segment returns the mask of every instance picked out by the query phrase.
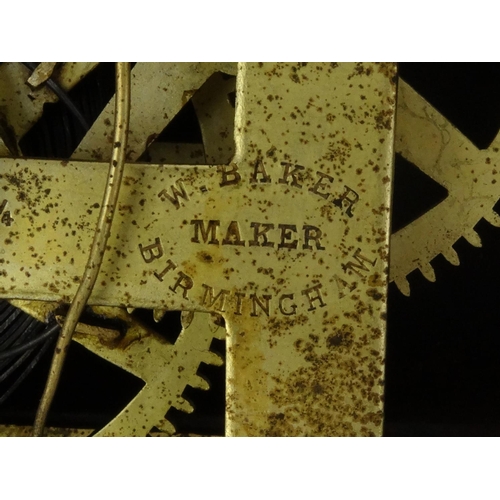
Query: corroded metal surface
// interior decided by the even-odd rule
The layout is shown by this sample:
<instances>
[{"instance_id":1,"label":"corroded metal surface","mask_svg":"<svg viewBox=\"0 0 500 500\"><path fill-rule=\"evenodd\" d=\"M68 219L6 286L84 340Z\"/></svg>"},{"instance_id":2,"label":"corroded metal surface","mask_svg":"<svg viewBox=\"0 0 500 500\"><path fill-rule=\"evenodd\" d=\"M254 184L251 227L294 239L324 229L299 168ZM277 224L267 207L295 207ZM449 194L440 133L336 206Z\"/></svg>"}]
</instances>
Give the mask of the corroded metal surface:
<instances>
[{"instance_id":1,"label":"corroded metal surface","mask_svg":"<svg viewBox=\"0 0 500 500\"><path fill-rule=\"evenodd\" d=\"M238 75L236 130L237 154L230 165L190 167L127 165L111 245L90 303L134 307L214 311L224 315L229 332L227 435L368 435L381 433L389 210L395 94L394 65L243 64ZM95 163L2 160L0 183L13 220L2 231L5 236L1 257L4 275L0 284L3 296L63 301L74 293L87 254L97 213L95 193L84 188L86 179L103 184L103 165Z\"/></svg>"},{"instance_id":2,"label":"corroded metal surface","mask_svg":"<svg viewBox=\"0 0 500 500\"><path fill-rule=\"evenodd\" d=\"M46 429L46 436L148 436L172 436L175 432L175 427L164 417L171 407L187 413L193 412L193 406L181 395L187 385L197 389L208 390L208 382L196 373L201 362L219 367L223 362L222 358L210 350L210 344L214 338L223 339L226 334L218 315L187 312L182 315L182 330L173 346L153 330L135 319L119 307L101 307L97 306L93 308L94 314L120 320L126 327L126 332L122 335L117 331L79 323L76 328L74 340L95 354L143 380L145 384L141 390L117 416L101 429ZM0 425L0 436L33 436L33 427L5 426ZM42 302L30 301L31 307Z\"/></svg>"},{"instance_id":3,"label":"corroded metal surface","mask_svg":"<svg viewBox=\"0 0 500 500\"><path fill-rule=\"evenodd\" d=\"M69 90L78 83L91 71L100 63L94 62L71 62L69 63L62 63L62 66L59 68L56 80L63 89L67 91Z\"/></svg>"},{"instance_id":4,"label":"corroded metal surface","mask_svg":"<svg viewBox=\"0 0 500 500\"><path fill-rule=\"evenodd\" d=\"M257 212L248 219L260 222L259 231L273 224L267 235L274 244L256 249L252 256L242 253L253 267L242 287L233 293L246 294L242 301L242 314L234 314L229 322L227 435L368 435L381 433L386 301L386 279L388 268L389 213L395 97L395 67L391 65L281 65L247 66L239 73L236 125L237 162L243 172L249 172L250 199Z\"/></svg>"},{"instance_id":5,"label":"corroded metal surface","mask_svg":"<svg viewBox=\"0 0 500 500\"><path fill-rule=\"evenodd\" d=\"M481 246L481 240L474 227L482 217L494 225L500 227L500 217L492 210L499 197L497 184L500 180L500 133L486 150L480 150L443 116L402 80L399 81L398 111L395 149L430 177L447 189L449 196L422 216L397 232L391 238L391 278L405 295L409 295L410 289L406 276L417 268L428 280L435 281L435 274L430 261L441 253L451 264L459 265L459 258L452 246L462 235L474 246Z\"/></svg>"},{"instance_id":6,"label":"corroded metal surface","mask_svg":"<svg viewBox=\"0 0 500 500\"><path fill-rule=\"evenodd\" d=\"M85 437L90 436L93 431L92 429L86 429L54 428L46 428L46 435L49 437ZM32 437L33 429L31 426L0 425L0 436L5 437Z\"/></svg>"},{"instance_id":7,"label":"corroded metal surface","mask_svg":"<svg viewBox=\"0 0 500 500\"><path fill-rule=\"evenodd\" d=\"M146 436L154 426L170 436L176 430L164 417L171 407L190 413L193 409L189 402L181 396L187 384L194 388L208 390L208 383L196 373L200 362L215 365L222 365L222 359L208 349L213 338L224 338L225 330L220 326L216 316L199 313L184 313L182 319L183 329L174 345L170 344L150 329L133 320L123 311L116 307L117 316L129 325L126 335L118 340L106 343L93 333L89 335L76 334L76 340L86 348L103 358L142 379L146 384L132 401L110 422L94 435L99 436ZM101 312L99 307L94 309L97 313ZM106 307L104 314L110 314Z\"/></svg>"},{"instance_id":8,"label":"corroded metal surface","mask_svg":"<svg viewBox=\"0 0 500 500\"><path fill-rule=\"evenodd\" d=\"M235 78L221 73L215 73L193 97L192 102L198 118L205 148L206 163L213 164L229 163L235 152L234 135L234 126L235 102L231 99L235 99Z\"/></svg>"},{"instance_id":9,"label":"corroded metal surface","mask_svg":"<svg viewBox=\"0 0 500 500\"><path fill-rule=\"evenodd\" d=\"M132 114L135 143L140 145L135 150L129 149L128 156L131 161L139 157L145 144L149 144L182 106L186 103L186 88L190 96L193 92L193 81L201 82L215 71L222 71L229 74L236 72L236 65L232 63L206 63L202 65L180 64L140 65L135 73L134 100L137 108L142 103L142 112ZM180 360L186 366L192 366L192 370L182 370L177 381L168 391L169 401L184 401L181 395L186 385L191 382L200 362L212 359L199 350L194 348L195 344L210 342L214 335L208 322L198 330L197 335L190 335L183 340L184 347L189 350L189 359ZM203 145L194 145L188 144L176 145L153 142L148 149L152 161L160 161L166 163L183 163L190 164L205 163ZM58 302L11 300L15 305L40 320L46 321L49 314L57 308ZM100 144L99 153L103 160L108 160L111 150L107 134L100 137L95 133L101 124L107 124L107 116L103 113L86 140L88 144L96 147ZM118 307L100 307L98 313L109 318L119 317L126 320L129 335L145 327ZM145 433L144 429L149 423L143 412L137 412L137 405L127 408L127 416L137 423L141 421L136 427L138 433ZM81 65L85 63L67 63L61 69L61 81L65 82L75 77L75 64ZM81 160L91 159L96 153L95 149L84 149L80 148L75 154ZM165 76L167 71L167 76L176 78L164 80L168 87L154 87L161 75ZM158 117L158 112L163 105L168 105L173 114ZM133 366L140 362L134 359L135 351L126 353L128 357L127 366ZM154 313L155 319L160 319L165 310L155 308ZM187 412L190 406L185 403L177 408ZM216 116L205 121L208 125L213 124ZM91 328L95 336L97 332L95 328L83 324L83 328ZM194 70L198 70L202 67L201 75L192 74ZM156 110L148 114L144 112L144 108ZM169 91L168 99L165 104L165 90ZM89 70L97 63L87 63ZM147 391L151 399L151 386ZM168 429L170 435L173 431L171 425ZM163 427L168 428L166 422ZM109 349L109 344L104 349Z\"/></svg>"},{"instance_id":10,"label":"corroded metal surface","mask_svg":"<svg viewBox=\"0 0 500 500\"><path fill-rule=\"evenodd\" d=\"M41 62L35 69L27 81L32 87L37 87L42 84L46 82L52 75L57 63L55 62Z\"/></svg>"},{"instance_id":11,"label":"corroded metal surface","mask_svg":"<svg viewBox=\"0 0 500 500\"><path fill-rule=\"evenodd\" d=\"M228 63L160 63L156 64L146 63L137 63L132 72L132 88L131 93L132 105L127 153L127 159L132 162L139 157L194 94L214 72L231 70L232 65ZM113 97L73 154L72 159L91 159L104 160L108 154L108 147L112 142L114 115L114 99Z\"/></svg>"},{"instance_id":12,"label":"corroded metal surface","mask_svg":"<svg viewBox=\"0 0 500 500\"><path fill-rule=\"evenodd\" d=\"M150 161L157 164L170 164L201 165L206 164L205 155L203 144L181 143L168 143L154 142L147 150Z\"/></svg>"},{"instance_id":13,"label":"corroded metal surface","mask_svg":"<svg viewBox=\"0 0 500 500\"><path fill-rule=\"evenodd\" d=\"M28 83L31 73L22 63L1 63L0 68L0 128L7 132L7 141L0 140L0 156L8 156L12 153L8 149L15 151L19 154L17 143L30 129L42 115L44 104L58 101L57 97L48 87L41 85L34 90ZM65 90L69 90L97 65L97 63L64 63L54 76L55 81ZM4 132L0 135L4 138ZM42 82L36 81L37 84Z\"/></svg>"}]
</instances>

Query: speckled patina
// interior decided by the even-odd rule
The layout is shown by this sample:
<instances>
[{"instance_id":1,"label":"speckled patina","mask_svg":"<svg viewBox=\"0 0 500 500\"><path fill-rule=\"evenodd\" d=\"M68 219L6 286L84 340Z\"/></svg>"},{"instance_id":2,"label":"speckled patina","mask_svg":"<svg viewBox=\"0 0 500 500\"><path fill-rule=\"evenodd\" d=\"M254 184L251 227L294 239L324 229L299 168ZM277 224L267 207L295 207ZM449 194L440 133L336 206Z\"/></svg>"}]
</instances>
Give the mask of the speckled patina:
<instances>
[{"instance_id":1,"label":"speckled patina","mask_svg":"<svg viewBox=\"0 0 500 500\"><path fill-rule=\"evenodd\" d=\"M238 65L235 130L236 154L228 164L211 166L127 165L112 233L90 304L216 312L225 318L228 333L226 434L232 435L381 435L382 413L390 195L392 174L395 97L395 66L391 64L256 63ZM104 186L105 170L101 163L18 160L4 159L0 161L0 184L14 221L2 230L0 296L11 298L68 301L75 293L89 250L101 196L92 186Z\"/></svg>"}]
</instances>

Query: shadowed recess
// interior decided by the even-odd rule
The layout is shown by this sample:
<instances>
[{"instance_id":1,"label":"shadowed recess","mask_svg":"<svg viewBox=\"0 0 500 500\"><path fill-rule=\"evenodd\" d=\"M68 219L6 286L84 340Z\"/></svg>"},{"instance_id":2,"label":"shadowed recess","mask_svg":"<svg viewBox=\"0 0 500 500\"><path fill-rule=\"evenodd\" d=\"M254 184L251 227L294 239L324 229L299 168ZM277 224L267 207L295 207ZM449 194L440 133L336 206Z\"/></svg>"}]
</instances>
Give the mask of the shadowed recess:
<instances>
[{"instance_id":1,"label":"shadowed recess","mask_svg":"<svg viewBox=\"0 0 500 500\"><path fill-rule=\"evenodd\" d=\"M409 84L442 114L472 142L480 149L486 149L495 137L500 128L500 65L496 63L398 63L399 76Z\"/></svg>"},{"instance_id":2,"label":"shadowed recess","mask_svg":"<svg viewBox=\"0 0 500 500\"><path fill-rule=\"evenodd\" d=\"M393 234L412 222L445 199L448 195L448 191L399 154L396 154L393 193L392 229Z\"/></svg>"}]
</instances>

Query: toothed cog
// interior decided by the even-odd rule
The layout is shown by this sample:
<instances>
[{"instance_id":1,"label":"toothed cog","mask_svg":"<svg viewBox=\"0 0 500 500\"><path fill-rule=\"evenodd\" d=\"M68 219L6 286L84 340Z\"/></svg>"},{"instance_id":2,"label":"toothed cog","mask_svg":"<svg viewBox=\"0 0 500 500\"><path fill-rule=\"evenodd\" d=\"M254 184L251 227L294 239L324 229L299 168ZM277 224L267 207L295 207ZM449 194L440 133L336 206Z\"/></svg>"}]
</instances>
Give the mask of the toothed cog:
<instances>
[{"instance_id":1,"label":"toothed cog","mask_svg":"<svg viewBox=\"0 0 500 500\"><path fill-rule=\"evenodd\" d=\"M209 390L209 383L197 374L200 363L204 363L219 366L223 364L222 358L209 350L213 338L225 339L225 329L217 324L216 318L208 313L183 313L181 318L182 322L182 330L175 344L170 344L152 330L142 325L128 315L125 311L118 308L104 308L94 307L94 312L121 319L128 324L128 329L124 337L115 345L104 345L96 335L75 335L75 340L94 353L110 362L142 379L146 384L131 402L110 422L94 435L99 436L145 436L155 427L167 435L172 435L175 431L173 425L164 418L171 406L190 414L194 408L181 396L187 385L198 389Z\"/></svg>"},{"instance_id":2,"label":"toothed cog","mask_svg":"<svg viewBox=\"0 0 500 500\"><path fill-rule=\"evenodd\" d=\"M480 150L464 136L445 118L408 85L400 79L398 102L396 136L396 151L449 191L447 198L415 221L393 234L391 238L391 259L390 278L406 296L410 294L410 286L407 279L408 274L418 268L429 281L435 281L436 277L431 264L432 259L441 254L453 265L459 265L459 258L452 245L462 236L475 247L481 247L480 237L473 229L482 217L493 225L500 228L500 217L492 210L500 195L500 133L487 150Z\"/></svg>"}]
</instances>

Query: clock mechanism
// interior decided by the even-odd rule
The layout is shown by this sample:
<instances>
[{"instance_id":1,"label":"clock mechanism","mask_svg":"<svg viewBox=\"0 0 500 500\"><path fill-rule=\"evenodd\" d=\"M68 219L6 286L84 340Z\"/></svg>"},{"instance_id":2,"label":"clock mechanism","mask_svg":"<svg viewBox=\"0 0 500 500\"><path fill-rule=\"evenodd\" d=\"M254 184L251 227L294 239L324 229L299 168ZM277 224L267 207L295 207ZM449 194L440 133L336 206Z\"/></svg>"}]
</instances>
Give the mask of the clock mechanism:
<instances>
[{"instance_id":1,"label":"clock mechanism","mask_svg":"<svg viewBox=\"0 0 500 500\"><path fill-rule=\"evenodd\" d=\"M500 271L495 255L500 246L498 203L500 104L495 94L500 78L499 65L401 64L396 75L373 76L371 66L354 66L349 78L363 77L361 88L386 77L397 87L397 101L378 105L375 123L382 153L393 157L383 138L394 142L394 176L391 213L375 215L391 227L387 297L369 291L368 309L387 310L387 338L371 340L387 352L371 364L382 380L385 364L384 435L489 435L497 433L496 312L493 289ZM350 323L325 335L340 359L328 357L319 347L306 319L322 310L326 299L315 285L301 288L308 313L301 313L297 294L277 292L279 320L273 317L267 296L243 289L253 302L241 303L243 292L216 292L206 277L199 296L216 308L186 307L182 312L156 298L134 306L124 301L111 306L105 294L87 305L77 324L45 429L46 435L117 436L224 435L241 407L226 402L248 390L241 400L253 404L253 395L259 392L259 373L249 370L243 383L228 380L227 370L247 359L228 350L246 346L226 324L228 304L235 299L234 318L247 306L250 320L263 316L282 340L290 331L302 332L307 341L294 345L318 375L306 391L302 387L304 376L286 379L294 394L272 389L274 407L265 431L269 435L372 435L382 430L380 389L358 400L349 392L353 407L375 416L357 419L351 412L339 426L332 428L311 398L326 393L327 374L356 341ZM235 166L243 151L255 151L253 190L273 181L269 165L282 165L284 179L293 190L302 149L315 150L308 138L296 141L281 158L269 141L269 149L253 147L241 129L243 113L249 134L272 127L277 131L308 123L298 106L279 123L272 122L271 113L251 116L252 105L245 106L237 99L264 100L272 107L279 96L261 90L246 94L245 79L254 69L230 63L133 63L129 139L124 153L128 165L190 165L201 179L206 165L224 165L220 190L240 176ZM0 156L28 162L49 160L71 165L109 163L113 149L115 65L110 63L1 63L0 68ZM49 300L60 292L56 273L46 295L25 285L25 296L7 297L0 304L0 436L30 435L60 329L72 300ZM206 222L183 221L168 237L175 242L191 222L192 242L220 242L221 256L228 246L270 245L275 234L278 257L296 245L290 224L279 224L282 233L275 233L283 210L270 204L263 220L244 227L212 223L218 216L206 209ZM291 99L286 92L309 92L310 71L300 65L265 67L278 82L281 72L289 71L279 99ZM354 293L372 260L359 252L351 254L349 277L336 277L340 297ZM318 263L326 246L313 216L306 216L300 239L304 256L310 248ZM166 216L176 216L193 196L178 179L163 191L154 196L174 205ZM332 194L342 215L327 215L351 225L350 208L361 194L346 182L342 192ZM20 217L7 190L0 207L2 230L7 239ZM164 239L141 240L139 257L148 265L168 252ZM156 275L156 295L162 294L163 280L181 265L173 257L160 268L146 268ZM324 170L308 186L309 192L326 199L330 177ZM79 188L90 192L105 189L95 165ZM184 280L169 282L170 292L189 295L189 266L183 263ZM343 106L345 123L358 95L346 85ZM309 98L307 109L326 107L335 97L319 94ZM249 422L233 426L233 435L261 435ZM349 318L361 331L379 325L360 313L363 319ZM58 202L57 189L44 186L44 206ZM195 255L208 260L219 255L209 243ZM331 149L329 162L342 162L343 148ZM281 279L261 263L259 275L272 274L271 288ZM119 290L119 274L111 275L105 288ZM355 384L341 369L339 386ZM373 163L373 179L385 178L382 155L379 175ZM384 190L367 181L368 197ZM57 227L61 239L78 229ZM316 421L297 416L301 410L315 415ZM18 188L27 179L20 174L12 181ZM367 410L362 399L368 396L375 409ZM339 399L324 398L333 406L342 406ZM275 349L286 351L286 341L280 340ZM216 261L210 260L208 275L215 272ZM49 162L39 176L52 174ZM78 231L93 233L84 221ZM211 181L198 187L203 197ZM129 171L123 183L135 182ZM326 65L319 65L316 73L326 72ZM248 323L258 332L261 323ZM293 373L309 374L303 367ZM249 354L249 365L257 360Z\"/></svg>"}]
</instances>

